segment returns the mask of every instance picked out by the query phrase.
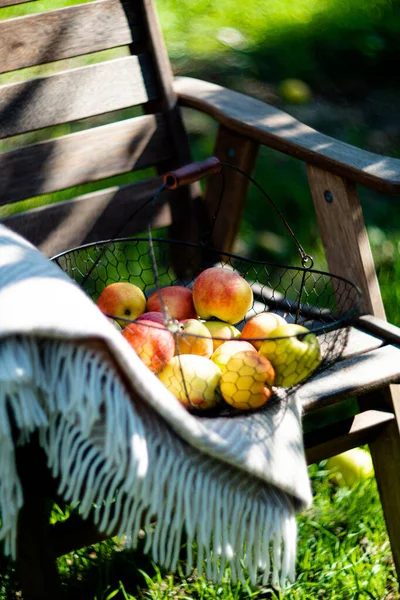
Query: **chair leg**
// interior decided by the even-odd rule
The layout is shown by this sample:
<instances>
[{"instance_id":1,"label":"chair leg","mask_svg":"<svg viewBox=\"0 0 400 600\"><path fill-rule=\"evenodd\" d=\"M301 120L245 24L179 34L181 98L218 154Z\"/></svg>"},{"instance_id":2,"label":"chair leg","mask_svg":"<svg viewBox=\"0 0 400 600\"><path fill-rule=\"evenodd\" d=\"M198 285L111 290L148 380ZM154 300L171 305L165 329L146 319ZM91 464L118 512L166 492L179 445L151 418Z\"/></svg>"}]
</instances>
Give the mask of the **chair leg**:
<instances>
[{"instance_id":1,"label":"chair leg","mask_svg":"<svg viewBox=\"0 0 400 600\"><path fill-rule=\"evenodd\" d=\"M374 441L369 444L382 505L398 579L400 580L400 438L399 425L395 419L380 433Z\"/></svg>"},{"instance_id":2,"label":"chair leg","mask_svg":"<svg viewBox=\"0 0 400 600\"><path fill-rule=\"evenodd\" d=\"M56 563L50 542L49 531L49 516L51 508L51 503L45 496L26 496L18 520L17 549L17 573L21 586L24 600L53 600L62 598L60 583Z\"/></svg>"}]
</instances>

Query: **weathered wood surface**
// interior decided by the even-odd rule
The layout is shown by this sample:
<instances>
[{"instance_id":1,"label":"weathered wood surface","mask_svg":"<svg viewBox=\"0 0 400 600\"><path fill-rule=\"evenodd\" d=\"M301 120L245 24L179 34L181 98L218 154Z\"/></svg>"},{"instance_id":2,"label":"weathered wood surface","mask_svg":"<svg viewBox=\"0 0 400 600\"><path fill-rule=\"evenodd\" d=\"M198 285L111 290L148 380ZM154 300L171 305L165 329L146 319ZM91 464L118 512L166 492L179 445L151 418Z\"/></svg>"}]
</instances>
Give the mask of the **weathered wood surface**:
<instances>
[{"instance_id":1,"label":"weathered wood surface","mask_svg":"<svg viewBox=\"0 0 400 600\"><path fill-rule=\"evenodd\" d=\"M149 210L146 202L151 199L161 184L161 179L157 178L124 186L110 188L78 197L72 200L60 202L14 215L3 220L4 224L25 237L34 244L45 254L50 257L85 243L112 238L118 233L118 237L146 231L149 220ZM178 211L180 207L181 224L184 228L185 210L181 191L172 192L167 190L160 194L152 212L152 228L169 226L171 222L171 206L175 206Z\"/></svg>"},{"instance_id":2,"label":"weathered wood surface","mask_svg":"<svg viewBox=\"0 0 400 600\"><path fill-rule=\"evenodd\" d=\"M4 204L70 187L122 173L147 167L169 158L170 152L166 127L162 115L146 115L72 134L48 141L35 144L0 155L0 204Z\"/></svg>"},{"instance_id":3,"label":"weathered wood surface","mask_svg":"<svg viewBox=\"0 0 400 600\"><path fill-rule=\"evenodd\" d=\"M128 16L119 0L98 0L94 2L6 20L0 22L0 73L77 56L120 46L136 43L142 39L142 31L129 4L130 14ZM0 7L5 2L9 0L0 0Z\"/></svg>"},{"instance_id":4,"label":"weathered wood surface","mask_svg":"<svg viewBox=\"0 0 400 600\"><path fill-rule=\"evenodd\" d=\"M6 137L125 108L145 103L151 98L156 97L157 87L152 73L148 56L143 55L122 58L79 68L50 76L4 86L0 88L0 137Z\"/></svg>"},{"instance_id":5,"label":"weathered wood surface","mask_svg":"<svg viewBox=\"0 0 400 600\"><path fill-rule=\"evenodd\" d=\"M328 369L313 377L300 388L297 393L302 403L303 410L307 412L335 404L344 398L369 392L380 389L391 383L400 382L400 347L388 345L338 362Z\"/></svg>"},{"instance_id":6,"label":"weathered wood surface","mask_svg":"<svg viewBox=\"0 0 400 600\"><path fill-rule=\"evenodd\" d=\"M400 328L388 322L373 315L362 315L357 320L357 326L369 333L380 337L387 342L400 345Z\"/></svg>"},{"instance_id":7,"label":"weathered wood surface","mask_svg":"<svg viewBox=\"0 0 400 600\"><path fill-rule=\"evenodd\" d=\"M394 420L394 414L376 410L372 410L358 414L353 418L348 420L344 423L335 424L329 427L325 427L312 433L304 436L304 441L307 461L309 465L324 459L334 456L355 447L358 447L371 442Z\"/></svg>"},{"instance_id":8,"label":"weathered wood surface","mask_svg":"<svg viewBox=\"0 0 400 600\"><path fill-rule=\"evenodd\" d=\"M258 100L209 82L179 76L173 84L182 105L198 109L213 117L228 128L259 143L263 144L312 164L333 172L371 188L384 192L398 194L400 190L400 159L386 157L362 150L318 132L282 111Z\"/></svg>"},{"instance_id":9,"label":"weathered wood surface","mask_svg":"<svg viewBox=\"0 0 400 600\"><path fill-rule=\"evenodd\" d=\"M374 465L376 478L381 502L385 518L395 565L399 579L400 569L400 513L399 509L400 505L400 479L399 474L400 452L400 445L399 426L398 421L394 419L369 445Z\"/></svg>"},{"instance_id":10,"label":"weathered wood surface","mask_svg":"<svg viewBox=\"0 0 400 600\"><path fill-rule=\"evenodd\" d=\"M205 199L210 224L213 228L212 235L213 246L222 251L231 251L237 235L247 197L250 181L245 177L232 169L224 169L223 174L215 175L207 180ZM231 164L245 172L251 174L253 170L258 153L259 145L252 141L234 133L222 126L219 129L213 154L223 162Z\"/></svg>"},{"instance_id":11,"label":"weathered wood surface","mask_svg":"<svg viewBox=\"0 0 400 600\"><path fill-rule=\"evenodd\" d=\"M0 0L0 8L6 7L19 4L26 3L31 1L34 2L38 0Z\"/></svg>"},{"instance_id":12,"label":"weathered wood surface","mask_svg":"<svg viewBox=\"0 0 400 600\"><path fill-rule=\"evenodd\" d=\"M355 184L344 180L338 176L311 165L307 165L307 172L321 236L323 242L329 269L333 273L346 277L356 284L362 291L363 312L374 314L378 317L385 318L385 314L374 263L357 191Z\"/></svg>"},{"instance_id":13,"label":"weathered wood surface","mask_svg":"<svg viewBox=\"0 0 400 600\"><path fill-rule=\"evenodd\" d=\"M360 330L355 327L348 327L348 334L347 343L341 355L341 360L361 355L381 347L385 344L380 337ZM323 335L328 345L329 340L334 340L336 335L335 331L324 334Z\"/></svg>"}]
</instances>

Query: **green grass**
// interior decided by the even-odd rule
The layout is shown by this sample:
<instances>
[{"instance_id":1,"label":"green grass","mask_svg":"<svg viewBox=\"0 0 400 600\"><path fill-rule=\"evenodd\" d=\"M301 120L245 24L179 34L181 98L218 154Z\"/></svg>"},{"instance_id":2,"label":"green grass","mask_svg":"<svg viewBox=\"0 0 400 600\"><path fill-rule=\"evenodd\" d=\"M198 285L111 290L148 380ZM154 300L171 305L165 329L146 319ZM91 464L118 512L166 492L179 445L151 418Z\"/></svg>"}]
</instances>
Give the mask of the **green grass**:
<instances>
[{"instance_id":1,"label":"green grass","mask_svg":"<svg viewBox=\"0 0 400 600\"><path fill-rule=\"evenodd\" d=\"M274 588L252 587L240 583L232 585L228 570L222 583L212 583L194 574L189 577L183 575L184 570L182 564L176 574L165 573L155 565L139 564L143 557L131 552L127 552L124 574L122 555L118 561L120 565L113 570L112 561L103 573L107 585L95 600L105 600L112 591L119 589L116 598L142 599L149 598L156 600L171 598L209 600L217 598L224 600L237 600L270 598L274 600L314 600L318 598L331 600L372 599L380 600L397 598L398 587L375 480L366 480L352 490L334 487L330 484L323 462L309 468L314 494L314 505L298 518L299 530L299 540L297 564L297 581L285 591ZM107 561L102 560L102 569ZM117 575L118 583L112 580ZM79 557L74 560L79 565ZM68 559L63 558L64 566Z\"/></svg>"},{"instance_id":2,"label":"green grass","mask_svg":"<svg viewBox=\"0 0 400 600\"><path fill-rule=\"evenodd\" d=\"M284 590L268 586L241 584L232 584L228 569L221 583L210 582L194 573L184 576L184 562L180 563L176 573L165 572L142 553L142 540L137 551L126 550L113 539L65 556L58 560L67 600L147 600L165 600L172 598L179 600L246 600L250 599L293 600L394 600L398 598L398 586L375 480L371 479L363 482L353 489L333 487L328 479L324 461L309 468L314 494L314 505L298 517L299 535L297 562L297 581ZM15 600L18 596L18 585L10 563L3 560L0 570L0 600ZM64 518L64 513L60 510L54 519Z\"/></svg>"}]
</instances>

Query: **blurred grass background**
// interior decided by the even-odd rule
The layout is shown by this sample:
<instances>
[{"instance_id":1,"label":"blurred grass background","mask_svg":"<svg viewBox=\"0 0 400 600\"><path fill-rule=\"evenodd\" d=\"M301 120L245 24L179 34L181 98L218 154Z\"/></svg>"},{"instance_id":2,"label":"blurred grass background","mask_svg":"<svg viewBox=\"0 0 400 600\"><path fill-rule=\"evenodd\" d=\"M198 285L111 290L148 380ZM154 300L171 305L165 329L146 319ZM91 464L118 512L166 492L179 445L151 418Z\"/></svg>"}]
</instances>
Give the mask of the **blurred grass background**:
<instances>
[{"instance_id":1,"label":"blurred grass background","mask_svg":"<svg viewBox=\"0 0 400 600\"><path fill-rule=\"evenodd\" d=\"M269 102L324 133L376 153L400 157L400 126L398 61L400 54L400 3L396 0L252 0L237 2L230 0L156 0L167 47L175 73L207 79ZM245 585L232 586L228 576L219 586L194 575L188 578L164 573L139 553L121 552L121 546L112 541L68 555L59 560L61 572L68 585L68 598L96 600L162 598L244 600L250 598L267 599L393 600L400 597L375 481L371 479L352 490L335 489L327 479L323 463L309 467L314 495L314 506L299 518L298 580L286 592L271 588L252 589ZM288 219L304 248L314 257L317 269L326 267L303 164L265 148L258 159L255 177L271 196ZM362 204L385 306L389 320L400 326L400 198L381 196L360 187ZM236 250L244 255L298 265L296 252L282 225L257 193L251 189ZM192 111L184 111L193 146L194 158L200 158L212 154L215 126L211 120ZM0 10L0 19L85 2L81 0L39 0L35 2ZM0 558L0 599L5 600L21 597L10 562ZM306 84L310 93L296 103L282 92L282 81L293 77ZM65 199L104 185L99 183L32 200L30 204ZM33 75L33 69L0 77L1 84ZM54 129L54 136L76 130L79 124L72 124L65 129ZM84 58L90 63L112 55L105 53ZM125 183L132 175L110 179L110 184ZM31 142L40 134L29 134ZM127 53L125 48L113 54ZM130 117L128 110L120 118Z\"/></svg>"}]
</instances>

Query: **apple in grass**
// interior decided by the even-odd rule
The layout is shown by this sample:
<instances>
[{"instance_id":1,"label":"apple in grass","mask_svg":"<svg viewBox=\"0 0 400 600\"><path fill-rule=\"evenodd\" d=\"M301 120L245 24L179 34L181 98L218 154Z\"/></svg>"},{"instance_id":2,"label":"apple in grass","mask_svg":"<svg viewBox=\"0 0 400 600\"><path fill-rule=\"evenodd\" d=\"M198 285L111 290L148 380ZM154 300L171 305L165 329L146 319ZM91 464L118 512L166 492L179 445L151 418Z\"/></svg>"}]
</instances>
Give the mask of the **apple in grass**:
<instances>
[{"instance_id":1,"label":"apple in grass","mask_svg":"<svg viewBox=\"0 0 400 600\"><path fill-rule=\"evenodd\" d=\"M217 365L206 357L193 354L185 354L178 356L174 356L158 375L160 380L183 405L187 408L206 410L215 407L221 400L221 396L219 388L221 377L221 372Z\"/></svg>"},{"instance_id":2,"label":"apple in grass","mask_svg":"<svg viewBox=\"0 0 400 600\"><path fill-rule=\"evenodd\" d=\"M193 302L192 290L183 286L168 286L152 292L147 301L147 311L152 312L163 312L164 305L168 310L169 314L173 319L180 320L196 318L197 314Z\"/></svg>"},{"instance_id":3,"label":"apple in grass","mask_svg":"<svg viewBox=\"0 0 400 600\"><path fill-rule=\"evenodd\" d=\"M297 384L308 378L321 363L321 352L318 338L305 327L301 325L288 323L279 326L268 334L267 338L261 345L258 351L261 355L270 360L275 370L276 374L275 385L286 388Z\"/></svg>"},{"instance_id":4,"label":"apple in grass","mask_svg":"<svg viewBox=\"0 0 400 600\"><path fill-rule=\"evenodd\" d=\"M233 407L239 410L250 410L259 408L268 402L272 395L272 388L275 378L275 372L273 367L269 360L257 353L253 350L251 351L241 351L234 354L230 357L222 374L220 388L224 400Z\"/></svg>"},{"instance_id":5,"label":"apple in grass","mask_svg":"<svg viewBox=\"0 0 400 600\"><path fill-rule=\"evenodd\" d=\"M205 320L209 320L215 318L233 325L241 321L252 306L253 302L253 293L251 288L247 281L239 274L229 268L223 267L211 267L200 273L194 282L193 289L193 302L198 315Z\"/></svg>"},{"instance_id":6,"label":"apple in grass","mask_svg":"<svg viewBox=\"0 0 400 600\"><path fill-rule=\"evenodd\" d=\"M180 322L181 328L176 334L175 338L176 346L176 354L193 354L209 358L213 352L213 341L211 337L211 334L205 325L200 321L196 319L187 319Z\"/></svg>"},{"instance_id":7,"label":"apple in grass","mask_svg":"<svg viewBox=\"0 0 400 600\"><path fill-rule=\"evenodd\" d=\"M279 315L271 312L264 312L256 315L248 320L243 327L241 334L241 338L249 342L258 350L264 340L271 332L279 326L287 324L286 320Z\"/></svg>"},{"instance_id":8,"label":"apple in grass","mask_svg":"<svg viewBox=\"0 0 400 600\"><path fill-rule=\"evenodd\" d=\"M241 334L240 330L233 325L219 320L213 321L205 321L203 323L211 334L213 341L213 348L214 352L223 342L239 338Z\"/></svg>"},{"instance_id":9,"label":"apple in grass","mask_svg":"<svg viewBox=\"0 0 400 600\"><path fill-rule=\"evenodd\" d=\"M326 468L328 472L328 478L334 484L340 487L347 487L352 488L363 480L374 476L374 469L372 459L369 452L361 448L354 448L337 455L329 458L326 464Z\"/></svg>"},{"instance_id":10,"label":"apple in grass","mask_svg":"<svg viewBox=\"0 0 400 600\"><path fill-rule=\"evenodd\" d=\"M211 356L211 360L224 372L227 364L230 358L235 354L241 351L247 351L257 353L254 347L248 342L244 340L231 340L221 344L217 349Z\"/></svg>"},{"instance_id":11,"label":"apple in grass","mask_svg":"<svg viewBox=\"0 0 400 600\"><path fill-rule=\"evenodd\" d=\"M141 359L152 372L157 373L171 360L175 352L175 344L173 336L162 324L152 321L148 321L142 320L142 321L131 323L123 329L122 334Z\"/></svg>"},{"instance_id":12,"label":"apple in grass","mask_svg":"<svg viewBox=\"0 0 400 600\"><path fill-rule=\"evenodd\" d=\"M122 327L126 326L129 320L134 320L146 311L146 299L141 289L137 286L129 282L115 282L105 287L101 293L96 303L99 309L104 313L110 316Z\"/></svg>"}]
</instances>

